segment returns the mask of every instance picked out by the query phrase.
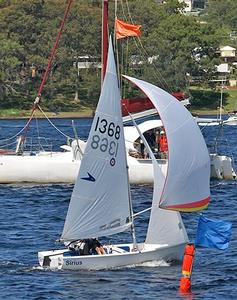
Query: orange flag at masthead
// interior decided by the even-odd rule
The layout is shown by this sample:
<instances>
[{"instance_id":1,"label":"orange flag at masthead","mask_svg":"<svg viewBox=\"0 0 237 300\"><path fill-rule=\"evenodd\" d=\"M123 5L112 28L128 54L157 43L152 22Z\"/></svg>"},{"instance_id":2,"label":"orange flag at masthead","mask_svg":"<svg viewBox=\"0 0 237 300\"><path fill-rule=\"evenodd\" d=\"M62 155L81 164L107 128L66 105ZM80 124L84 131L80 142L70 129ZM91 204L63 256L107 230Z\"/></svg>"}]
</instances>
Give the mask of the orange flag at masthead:
<instances>
[{"instance_id":1,"label":"orange flag at masthead","mask_svg":"<svg viewBox=\"0 0 237 300\"><path fill-rule=\"evenodd\" d=\"M127 23L124 22L118 19L116 19L116 27L115 32L116 30L116 39L119 39L129 37L131 36L138 37L141 35L141 30L140 32L141 25L135 25Z\"/></svg>"}]
</instances>

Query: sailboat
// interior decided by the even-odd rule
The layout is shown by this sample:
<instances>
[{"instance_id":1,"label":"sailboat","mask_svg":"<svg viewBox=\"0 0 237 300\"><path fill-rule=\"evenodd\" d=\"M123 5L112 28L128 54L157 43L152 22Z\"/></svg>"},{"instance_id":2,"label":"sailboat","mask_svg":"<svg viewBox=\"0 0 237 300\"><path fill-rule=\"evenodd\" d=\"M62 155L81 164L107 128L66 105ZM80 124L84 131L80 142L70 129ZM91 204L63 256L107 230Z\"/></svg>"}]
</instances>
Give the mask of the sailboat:
<instances>
[{"instance_id":1,"label":"sailboat","mask_svg":"<svg viewBox=\"0 0 237 300\"><path fill-rule=\"evenodd\" d=\"M120 101L121 100L111 38L109 44L107 67L100 97L79 172L72 194L60 242L66 245L74 241L90 238L110 236L131 229L132 239L131 243L103 246L106 254L102 255L81 255L69 248L39 252L38 256L40 265L49 269L96 270L128 266L162 260L178 260L182 257L184 245L189 241L180 213L176 210L187 211L200 210L208 205L210 197L209 183L210 173L210 165L208 152L202 135L196 123L189 112L173 97L159 88L144 81L129 77L125 77L141 88L153 103L160 114L167 133L169 149L169 162L167 176L163 175L154 157L152 157L154 169L154 191L149 223L146 238L143 243L137 243L127 169L125 145ZM187 138L191 144L187 150L186 143Z\"/></svg>"},{"instance_id":2,"label":"sailboat","mask_svg":"<svg viewBox=\"0 0 237 300\"><path fill-rule=\"evenodd\" d=\"M224 120L223 117L223 95L224 85L224 81L222 78L221 87L221 92L219 110L219 115L216 119L212 119L198 118L197 121L200 126L204 126L203 129L207 126L218 126L217 136L216 136L214 145L214 149L210 150L211 173L211 178L222 179L232 180L236 180L237 177L234 164L233 156L230 156L222 154L218 151L219 146L223 146L223 133L224 125L233 125L230 119Z\"/></svg>"}]
</instances>

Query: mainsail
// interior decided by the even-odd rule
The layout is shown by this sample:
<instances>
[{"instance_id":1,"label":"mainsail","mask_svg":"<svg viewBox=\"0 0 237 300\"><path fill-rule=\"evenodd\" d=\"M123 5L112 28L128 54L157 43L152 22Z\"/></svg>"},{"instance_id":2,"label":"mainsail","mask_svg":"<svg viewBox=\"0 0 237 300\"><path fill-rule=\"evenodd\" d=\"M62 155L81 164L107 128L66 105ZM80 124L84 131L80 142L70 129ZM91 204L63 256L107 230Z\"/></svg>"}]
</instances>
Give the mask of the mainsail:
<instances>
[{"instance_id":1,"label":"mainsail","mask_svg":"<svg viewBox=\"0 0 237 300\"><path fill-rule=\"evenodd\" d=\"M131 226L130 218L129 195L129 186L127 172L126 156L121 109L121 101L112 44L110 40L106 73L100 97L82 161L77 179L75 184L70 203L62 235L60 240L68 241L85 238L96 237L114 234L125 230Z\"/></svg>"},{"instance_id":2,"label":"mainsail","mask_svg":"<svg viewBox=\"0 0 237 300\"><path fill-rule=\"evenodd\" d=\"M172 96L163 90L149 83L127 76L123 76L140 88L148 97L152 101L158 112L163 123L166 132L168 143L168 167L167 174L163 186L157 187L163 189L156 193L160 194L159 205L161 208L181 211L194 211L203 209L208 205L210 198L210 190L209 186L210 174L210 160L207 148L204 139L198 126L193 117L183 105Z\"/></svg>"}]
</instances>

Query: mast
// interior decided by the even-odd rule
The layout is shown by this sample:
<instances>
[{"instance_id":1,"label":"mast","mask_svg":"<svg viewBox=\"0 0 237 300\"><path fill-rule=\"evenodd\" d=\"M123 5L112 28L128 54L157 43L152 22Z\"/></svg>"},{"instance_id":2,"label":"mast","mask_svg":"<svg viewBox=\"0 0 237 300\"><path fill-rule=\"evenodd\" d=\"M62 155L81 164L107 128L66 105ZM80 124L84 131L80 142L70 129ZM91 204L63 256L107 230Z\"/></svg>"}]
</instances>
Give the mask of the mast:
<instances>
[{"instance_id":1,"label":"mast","mask_svg":"<svg viewBox=\"0 0 237 300\"><path fill-rule=\"evenodd\" d=\"M129 181L128 169L128 165L127 160L126 158L127 171L126 173L128 184L128 190L129 204L129 208L131 223L131 231L133 242L133 249L136 250L137 248L136 234L135 230L134 221L134 217L132 205L131 193Z\"/></svg>"},{"instance_id":2,"label":"mast","mask_svg":"<svg viewBox=\"0 0 237 300\"><path fill-rule=\"evenodd\" d=\"M222 114L223 100L223 92L224 84L224 80L222 77L221 88L221 96L220 103L219 118L220 123L222 120Z\"/></svg>"},{"instance_id":3,"label":"mast","mask_svg":"<svg viewBox=\"0 0 237 300\"><path fill-rule=\"evenodd\" d=\"M108 0L103 0L102 17L102 60L101 81L101 86L105 77L107 61L108 45ZM130 185L128 184L128 188L129 206L130 217L132 225L131 226L131 230L133 241L133 249L137 248L136 236L135 234L134 219L132 205L131 194L130 189ZM128 172L128 168L127 159L126 160L127 170L126 174L127 178L127 181L129 182ZM116 10L117 2L115 2L116 4L115 6Z\"/></svg>"},{"instance_id":4,"label":"mast","mask_svg":"<svg viewBox=\"0 0 237 300\"><path fill-rule=\"evenodd\" d=\"M102 85L105 76L107 60L108 44L108 0L103 0L102 17L102 60L101 79L101 83Z\"/></svg>"}]
</instances>

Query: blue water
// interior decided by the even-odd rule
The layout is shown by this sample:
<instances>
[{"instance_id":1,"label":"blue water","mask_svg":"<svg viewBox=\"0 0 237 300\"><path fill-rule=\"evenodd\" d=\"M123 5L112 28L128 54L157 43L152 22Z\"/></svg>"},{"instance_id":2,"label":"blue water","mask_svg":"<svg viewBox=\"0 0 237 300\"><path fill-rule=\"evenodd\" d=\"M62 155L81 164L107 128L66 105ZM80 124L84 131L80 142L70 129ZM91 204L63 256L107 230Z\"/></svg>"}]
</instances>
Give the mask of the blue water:
<instances>
[{"instance_id":1,"label":"blue water","mask_svg":"<svg viewBox=\"0 0 237 300\"><path fill-rule=\"evenodd\" d=\"M60 237L73 185L13 185L0 185L0 292L0 299L35 299L39 300L50 299L236 299L237 289L237 200L236 193L237 181L211 181L212 202L209 207L203 214L210 218L231 221L233 225L232 238L229 249L225 251L197 249L193 271L192 282L192 293L185 295L180 295L178 291L181 268L180 264L170 265L161 262L159 266L152 264L146 267L126 268L110 271L82 271L78 272L41 270L38 265L36 252L60 247L54 241ZM152 186L132 186L132 194L135 212L150 206L152 195ZM237 127L224 127L225 136L222 146L226 152L237 160L237 149L236 145ZM22 120L0 120L0 138L10 137L18 132L26 122ZM40 134L54 139L56 148L65 142L65 138L61 136L51 128L45 120L39 120ZM183 216L191 240L194 239L198 216L194 213ZM79 137L86 138L90 129L91 119L76 119L75 123ZM136 225L139 242L145 237L149 213L142 218L137 218ZM73 136L70 119L61 120L56 118L55 124L68 135ZM218 129L209 127L205 129L204 134L208 144L212 144ZM128 240L128 234L124 233L110 239L116 242L123 242ZM37 134L35 128L31 134Z\"/></svg>"}]
</instances>

